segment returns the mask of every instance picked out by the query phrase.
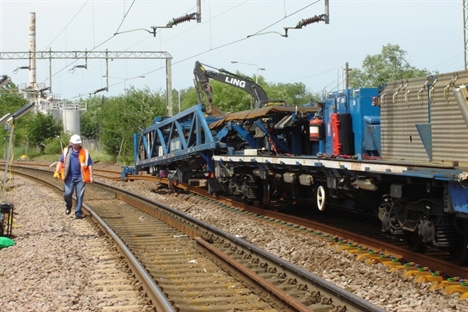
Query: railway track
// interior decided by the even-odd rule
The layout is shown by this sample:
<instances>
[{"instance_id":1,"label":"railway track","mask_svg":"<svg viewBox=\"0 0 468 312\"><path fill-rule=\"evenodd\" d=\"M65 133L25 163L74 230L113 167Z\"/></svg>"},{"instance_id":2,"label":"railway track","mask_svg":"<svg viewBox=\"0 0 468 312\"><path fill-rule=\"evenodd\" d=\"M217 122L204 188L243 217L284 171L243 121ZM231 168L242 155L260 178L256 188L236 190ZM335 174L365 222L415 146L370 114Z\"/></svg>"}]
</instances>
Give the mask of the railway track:
<instances>
[{"instance_id":1,"label":"railway track","mask_svg":"<svg viewBox=\"0 0 468 312\"><path fill-rule=\"evenodd\" d=\"M468 268L459 266L451 263L447 253L429 250L424 254L412 252L407 247L405 242L395 237L389 237L381 232L379 225L372 224L361 220L330 217L320 214L304 217L300 212L296 215L291 215L291 209L286 209L285 214L279 206L277 211L260 209L229 198L218 197L216 201L223 205L237 209L243 214L250 215L257 220L282 224L288 227L292 225L303 230L309 231L318 236L324 236L327 241L335 241L338 249L343 249L357 256L358 260L364 261L370 265L383 264L389 267L390 271L402 271L401 275L407 278L413 278L417 282L432 282L431 290L445 289L447 293L460 292L460 298L468 298L468 288L462 284L468 277ZM212 197L202 188L189 185L176 185L176 189L193 193L212 202ZM108 180L120 181L122 178L120 172L109 170L98 170L97 175ZM131 180L146 180L158 184L167 185L169 180L147 175L131 176ZM191 196L183 195L186 201Z\"/></svg>"},{"instance_id":2,"label":"railway track","mask_svg":"<svg viewBox=\"0 0 468 312\"><path fill-rule=\"evenodd\" d=\"M98 289L97 295L102 303L102 311L153 311L152 305L148 301L144 293L139 290L141 286L139 282L135 282L131 272L128 268L126 262L120 259L120 254L114 249L109 249L108 246L103 246L100 241L90 239L86 241L87 250L97 261L89 265L88 270L91 276L92 284L93 288ZM91 227L86 223L79 222L74 224L74 228L77 232L90 237L94 236L97 229L93 226ZM109 241L109 246L115 246L114 241Z\"/></svg>"},{"instance_id":3,"label":"railway track","mask_svg":"<svg viewBox=\"0 0 468 312\"><path fill-rule=\"evenodd\" d=\"M311 231L315 235L326 236L327 240L334 240L339 249L344 249L351 253L358 255L358 259L373 264L386 264L392 270L400 270L405 277L414 277L417 282L435 282L432 289L446 288L450 292L460 292L462 298L468 297L468 290L461 286L459 282L468 279L468 267L459 266L451 263L447 253L429 250L424 254L413 252L408 249L405 242L394 237L389 237L380 231L380 224L375 224L353 218L332 217L321 214L316 214L304 216L301 210L295 215L290 214L294 209L287 209L268 210L261 209L229 198L219 197L215 200L223 205L237 209L243 213L263 222L274 222L288 226L293 225L306 231ZM178 190L183 190L195 194L210 201L212 197L203 188L182 184L176 186ZM169 180L147 175L129 176L130 180L145 180L160 184L168 184ZM97 175L110 180L121 180L120 172L109 170L98 170ZM186 201L189 196L184 196Z\"/></svg>"},{"instance_id":4,"label":"railway track","mask_svg":"<svg viewBox=\"0 0 468 312\"><path fill-rule=\"evenodd\" d=\"M243 240L183 214L168 207L102 184L98 183L87 188L86 202L91 216L90 220L96 221L102 229L109 232L115 238L119 248L126 257L132 271L138 278L152 302L159 311L216 311L253 310L276 311L306 311L323 309L327 311L377 311L381 309L309 273L263 251ZM39 171L14 166L15 172L56 186L50 175L50 171Z\"/></svg>"},{"instance_id":5,"label":"railway track","mask_svg":"<svg viewBox=\"0 0 468 312\"><path fill-rule=\"evenodd\" d=\"M336 216L336 214L317 213L311 214L303 209L278 207L277 210L266 210L229 198L219 196L215 200L221 204L235 208L260 220L277 222L289 225L294 225L334 239L339 244L346 244L343 248L361 254L361 259L372 259L373 263L380 262L393 262L392 266L398 267L402 270L417 271L419 276L425 277L427 281L440 281L443 275L450 280L468 279L468 267L460 266L451 262L447 253L430 250L423 254L411 251L400 237L390 237L381 231L381 225L369 222L365 219L360 220L353 217L348 213L343 216ZM212 196L207 193L205 189L184 184L175 186L180 190L184 190L211 200ZM128 175L128 179L147 180L157 183L170 184L167 179L150 176L136 176ZM116 180L116 172L108 171L104 177Z\"/></svg>"}]
</instances>

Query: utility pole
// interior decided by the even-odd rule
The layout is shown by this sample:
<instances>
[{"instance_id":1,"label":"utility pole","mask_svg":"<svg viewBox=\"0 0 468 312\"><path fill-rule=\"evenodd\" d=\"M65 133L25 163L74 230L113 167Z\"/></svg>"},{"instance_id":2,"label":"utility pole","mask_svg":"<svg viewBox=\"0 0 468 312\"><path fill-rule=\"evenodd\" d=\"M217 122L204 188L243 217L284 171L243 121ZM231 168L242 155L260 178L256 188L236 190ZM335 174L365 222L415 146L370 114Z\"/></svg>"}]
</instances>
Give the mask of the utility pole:
<instances>
[{"instance_id":1,"label":"utility pole","mask_svg":"<svg viewBox=\"0 0 468 312\"><path fill-rule=\"evenodd\" d=\"M166 62L166 83L167 103L167 113L169 117L173 117L173 108L172 103L173 105L172 96L172 70L171 59L167 57Z\"/></svg>"},{"instance_id":2,"label":"utility pole","mask_svg":"<svg viewBox=\"0 0 468 312\"><path fill-rule=\"evenodd\" d=\"M344 88L345 90L349 88L349 73L352 69L349 68L349 65L347 61L345 64L345 67L344 72L345 70L344 79Z\"/></svg>"},{"instance_id":3,"label":"utility pole","mask_svg":"<svg viewBox=\"0 0 468 312\"><path fill-rule=\"evenodd\" d=\"M467 19L468 15L468 0L462 0L463 4L463 25L464 45L464 68L465 70L468 68L467 57L468 44L467 35L468 23Z\"/></svg>"}]
</instances>

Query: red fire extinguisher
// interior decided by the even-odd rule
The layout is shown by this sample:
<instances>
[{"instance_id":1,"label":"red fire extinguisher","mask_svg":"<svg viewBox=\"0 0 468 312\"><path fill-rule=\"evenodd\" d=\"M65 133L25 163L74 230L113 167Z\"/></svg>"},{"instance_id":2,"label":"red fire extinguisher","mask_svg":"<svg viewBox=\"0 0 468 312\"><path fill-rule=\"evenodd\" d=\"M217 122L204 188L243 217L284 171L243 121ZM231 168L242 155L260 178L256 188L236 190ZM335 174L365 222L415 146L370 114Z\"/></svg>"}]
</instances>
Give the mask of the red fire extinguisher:
<instances>
[{"instance_id":1,"label":"red fire extinguisher","mask_svg":"<svg viewBox=\"0 0 468 312\"><path fill-rule=\"evenodd\" d=\"M324 123L322 119L318 118L313 118L315 119L310 120L309 125L309 137L310 141L318 141L323 138L323 127Z\"/></svg>"}]
</instances>

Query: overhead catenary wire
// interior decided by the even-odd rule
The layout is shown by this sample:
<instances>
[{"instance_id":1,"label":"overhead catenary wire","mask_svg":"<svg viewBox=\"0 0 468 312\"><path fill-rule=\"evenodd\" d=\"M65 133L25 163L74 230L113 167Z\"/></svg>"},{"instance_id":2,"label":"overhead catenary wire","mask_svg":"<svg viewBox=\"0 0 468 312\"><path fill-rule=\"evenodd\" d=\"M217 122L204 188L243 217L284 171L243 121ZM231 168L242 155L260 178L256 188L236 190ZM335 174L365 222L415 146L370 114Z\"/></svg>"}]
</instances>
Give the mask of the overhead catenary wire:
<instances>
[{"instance_id":1,"label":"overhead catenary wire","mask_svg":"<svg viewBox=\"0 0 468 312\"><path fill-rule=\"evenodd\" d=\"M132 8L134 3L135 3L135 0L133 0L132 3L126 13L122 19L122 20L113 36L110 37L101 43L97 46L96 46L92 49L89 51L93 51L95 50L109 41L115 37L115 33L117 33L120 28L128 15L128 14ZM66 65L66 66L59 70L50 77L46 77L42 82L43 83L47 80L53 77L54 77L63 71L68 67L77 62L79 60L78 59L74 61L73 61L69 64ZM82 9L83 9L84 5L83 6L73 19L77 16ZM85 4L89 2L89 0L87 0L87 2ZM71 20L69 24L72 22Z\"/></svg>"},{"instance_id":2,"label":"overhead catenary wire","mask_svg":"<svg viewBox=\"0 0 468 312\"><path fill-rule=\"evenodd\" d=\"M135 2L135 0L133 0L129 8L126 13L125 12L122 20L115 33L118 33L126 18L133 6Z\"/></svg>"},{"instance_id":3,"label":"overhead catenary wire","mask_svg":"<svg viewBox=\"0 0 468 312\"><path fill-rule=\"evenodd\" d=\"M316 0L316 1L292 13L288 15L284 15L286 16L260 30L248 36L251 37L257 35L258 35L265 30L271 27L288 18L302 11L311 6L316 4L316 3L320 2L320 0Z\"/></svg>"},{"instance_id":4,"label":"overhead catenary wire","mask_svg":"<svg viewBox=\"0 0 468 312\"><path fill-rule=\"evenodd\" d=\"M111 31L117 27L122 17L127 10L129 6L132 1L125 0L118 4L125 3L125 8L124 12L122 11L123 5L120 5L119 9L117 14L113 15L113 17L109 17L109 21L112 25L111 29L102 35L111 35ZM67 33L68 31L68 40L67 38L69 48L71 48L71 41L78 39L71 36L73 28L83 19L85 14L87 14L90 8L89 2L87 8L86 6L83 10L68 28ZM188 56L193 53L194 54L199 52L208 48L208 33L206 33L203 44L205 46L199 49L193 50L188 50L183 53L177 54L176 60L178 61L180 58L180 56L184 57ZM136 41L126 40L120 40L120 38L114 38L118 40L112 40L107 44L103 46L105 47L108 45L110 50L117 42L123 47L125 47L134 44L132 43ZM249 46L252 44L251 43L241 43L236 46L232 46L232 48L228 47L220 53L219 51L206 55L205 53L205 57L211 58L219 55L229 51L233 49L237 49L240 46ZM284 16L286 12L279 12L279 14L274 16L276 17L271 20L265 22L264 18L260 17L259 18L260 21L264 21L260 25L254 28L249 27L248 30L253 31L260 29L263 26L272 22L277 18ZM68 23L73 16L82 5L86 1L80 1L79 6L75 5L74 8L74 12L68 12L68 14L62 17L68 16L61 24L63 25ZM306 1L302 3L302 5L296 6L291 6L290 8L289 2L284 1L280 6L286 5L287 13L290 13L295 10L299 8L300 6L308 4L314 0L310 1ZM120 29L125 29L129 24L131 18L134 17L136 10L139 6L134 4L134 8L130 12L126 20ZM97 81L93 82L99 86L99 80L97 80L93 77L98 75L97 71L95 72L87 71L83 74L88 77L88 82L91 82L95 80ZM284 78L289 79L293 79L297 74L301 72L295 70L287 75L283 75L283 77L274 78L275 81L283 80ZM214 34L213 43L213 48L220 44L226 43L226 41L231 41L229 40L234 39L243 33L238 33L236 37L231 37L227 40L217 41L218 40ZM280 28L286 25L295 25L295 23L288 22L296 19L294 17L284 22L283 22L278 25L272 27L273 29L268 30L272 30L276 28ZM179 31L172 33L165 31L164 30L165 35L162 39L164 43L164 39L168 39L172 37L172 34L178 34L181 32ZM94 2L96 3L96 31L100 31L98 23L99 22L98 17L99 12L97 7L98 2ZM66 63L62 62L57 62L57 65L53 64L54 68L53 67L53 72L62 67ZM241 11L245 11L250 5L248 2L245 6L237 10L233 13L239 14ZM66 91L64 88L65 84L63 82L60 87L65 90L62 91L57 88L57 92L63 92L64 94L68 94L68 85ZM117 65L118 65L120 69L120 64L110 63L109 62L111 70L117 70ZM151 69L155 69L160 66L157 62L155 67L151 68L136 70L139 72L143 72ZM70 78L63 72L56 76L61 78L53 78L55 79ZM176 74L181 68L186 66L187 64L192 63L189 61L181 66L179 65L175 65L177 69L176 70ZM55 41L51 46L57 46L58 42L63 40L65 33L63 33L62 37ZM106 37L100 37L96 32L96 45ZM320 68L314 67L316 68L311 68L308 73L318 72L316 71L324 68ZM175 45L179 41L184 41L179 37L171 43ZM238 5L241 1L237 1L228 6L232 6ZM301 36L296 39L305 39L305 34L301 33ZM166 48L172 51L172 48L163 44L163 48ZM191 29L193 28L191 24L190 27L181 28L182 30ZM144 42L140 47L146 46L150 42ZM152 40L151 37L146 35L142 35L149 40ZM80 64L80 61L77 62L66 69L70 68L75 65ZM319 85L325 85L328 80L331 80L326 78L325 83L319 83ZM355 66L358 65L356 59L352 60L355 64ZM195 31L190 34L200 33L200 31ZM104 62L101 60L101 66L105 66ZM227 6L222 6L221 9L227 9ZM317 11L312 8L305 11L305 12L313 10ZM304 64L312 64L312 60L311 62L307 62ZM57 29L56 32L59 32L63 29ZM176 81L179 79L177 76L174 77ZM215 1L213 1L212 5L214 8ZM135 64L138 65L142 63L144 64L145 62L138 62L139 64ZM151 41L151 43L157 43L157 41ZM84 23L89 25L88 20ZM219 23L213 23L213 27L214 26ZM136 39L140 39L143 37L136 37ZM208 12L206 12L206 17L208 17ZM59 87L60 83L57 83L57 87ZM304 13L300 13L299 15L304 15ZM302 73L305 77L307 74ZM306 13L306 17L310 15ZM87 36L88 34L88 39L90 34L88 32ZM48 76L47 72L43 72ZM49 40L54 37L49 37ZM159 77L159 74L154 75ZM181 79L181 82L186 80ZM85 44L89 47L91 45ZM93 85L88 88L94 87ZM206 1L205 4L209 4ZM226 18L223 16L223 20ZM162 61L160 65L163 65ZM184 83L183 85L189 85ZM348 2L346 1L340 1L343 2ZM295 72L296 75L292 74ZM73 90L71 93L74 94ZM278 43L278 41L274 40ZM158 73L162 73L161 71ZM215 13L215 11L212 12ZM309 31L306 32L309 33ZM122 41L122 43L119 42ZM55 63L55 61L52 62ZM17 76L20 77L20 75Z\"/></svg>"},{"instance_id":5,"label":"overhead catenary wire","mask_svg":"<svg viewBox=\"0 0 468 312\"><path fill-rule=\"evenodd\" d=\"M236 44L243 41L251 38L252 36L241 38L215 47L211 47L207 50L198 53L187 57L178 61L172 62L172 65L180 64L188 60L193 59L207 53ZM261 29L253 34L257 34L277 24L285 19L290 17L298 13L319 2L321 0L316 0L316 1L303 7L271 24ZM165 67L161 67L141 74L142 75L147 75L159 71ZM229 11L226 11L219 15L218 17L223 14ZM245 1L241 4L243 4L249 1ZM211 46L211 40L210 43Z\"/></svg>"},{"instance_id":6,"label":"overhead catenary wire","mask_svg":"<svg viewBox=\"0 0 468 312\"><path fill-rule=\"evenodd\" d=\"M243 41L250 38L249 37L245 37L214 47L211 46L211 39L210 42L210 48L206 50L187 57L178 61L172 63L172 65L176 65L182 63L186 61L200 56L213 51L233 45ZM285 12L285 16L271 24L261 29L254 33L254 35L259 33L298 13L319 2L321 0L316 0L316 1L305 6L289 14ZM133 0L132 3L124 15L121 22L118 27L116 32L110 37L102 42L98 45L94 47L91 51L95 50L106 43L113 39L119 31L135 2L135 0ZM215 17L209 19L208 23L215 18L217 18L226 13L250 1L246 0L234 7L220 14ZM55 72L52 76L52 78L64 71L68 67L72 65L78 61L77 59L69 64L65 67ZM142 73L141 75L148 75L158 71L165 68L165 66L162 66L153 70ZM48 76L43 82L47 79L51 79ZM186 31L191 31L193 28L189 30ZM172 40L175 37L171 37Z\"/></svg>"},{"instance_id":7,"label":"overhead catenary wire","mask_svg":"<svg viewBox=\"0 0 468 312\"><path fill-rule=\"evenodd\" d=\"M90 1L88 0L83 4L83 5L73 17L70 21L62 30L51 42L47 45L45 50L46 50L51 47L52 43L54 43L61 34L67 30L67 28L75 19L80 13L87 4Z\"/></svg>"},{"instance_id":8,"label":"overhead catenary wire","mask_svg":"<svg viewBox=\"0 0 468 312\"><path fill-rule=\"evenodd\" d=\"M136 0L133 0L132 4L124 15L123 19L118 27L116 32L110 37L91 50L89 51L92 51L103 45L109 41L114 38L119 31L125 19L128 15L135 1ZM52 75L52 77L54 77L65 70L68 67L72 65L78 61L79 60L75 60L63 68L59 70ZM166 68L162 66L162 67L156 69L148 72L147 74L148 74L159 71L161 69ZM249 1L250 0L247 0L223 13L224 14L229 11ZM52 78L51 77L47 77L41 82L43 83L48 79ZM242 41L246 39L247 38L244 38L237 41ZM189 58L188 59L196 57L198 55L196 55ZM232 42L227 45L233 44L236 42ZM208 51L202 53L206 53L210 51L209 49ZM220 48L223 46L215 48L216 49ZM179 61L175 64L180 63ZM145 74L140 74L143 75L147 75ZM218 17L220 16L219 14Z\"/></svg>"}]
</instances>

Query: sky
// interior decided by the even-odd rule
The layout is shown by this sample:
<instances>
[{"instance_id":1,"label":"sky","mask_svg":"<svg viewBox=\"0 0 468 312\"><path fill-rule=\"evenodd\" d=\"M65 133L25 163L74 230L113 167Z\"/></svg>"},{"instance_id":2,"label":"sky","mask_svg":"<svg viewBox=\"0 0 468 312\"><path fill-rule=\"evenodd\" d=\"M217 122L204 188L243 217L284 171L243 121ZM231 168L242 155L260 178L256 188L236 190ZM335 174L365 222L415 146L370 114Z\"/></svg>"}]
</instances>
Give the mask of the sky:
<instances>
[{"instance_id":1,"label":"sky","mask_svg":"<svg viewBox=\"0 0 468 312\"><path fill-rule=\"evenodd\" d=\"M36 51L91 51L164 52L172 56L172 85L174 89L184 89L193 86L193 68L196 60L215 69L223 68L232 72L238 71L251 77L257 73L269 83L303 83L311 93L342 89L345 64L360 69L366 56L380 54L386 44L398 45L407 52L406 59L412 66L442 73L450 73L464 69L463 0L329 0L329 25L322 22L314 23L298 29L289 29L287 38L283 27L295 27L299 21L325 13L325 0L304 1L276 0L201 0L201 24L194 20L184 22L170 28L162 28L172 19L196 12L197 0L36 0L0 0L0 52L28 52L29 46L30 12L36 14ZM57 98L76 100L106 86L106 60L57 60L37 60L37 81L41 87L48 87L51 79L53 93ZM122 94L127 87L146 88L156 92L166 90L165 60L126 60L116 59L108 61L109 90L99 95L112 96ZM23 85L29 82L28 69L14 70L29 65L28 60L0 60L0 75L8 75L15 84ZM157 29L155 37L151 32L153 25ZM74 66L86 65L86 69ZM52 78L48 73L52 67Z\"/></svg>"}]
</instances>

